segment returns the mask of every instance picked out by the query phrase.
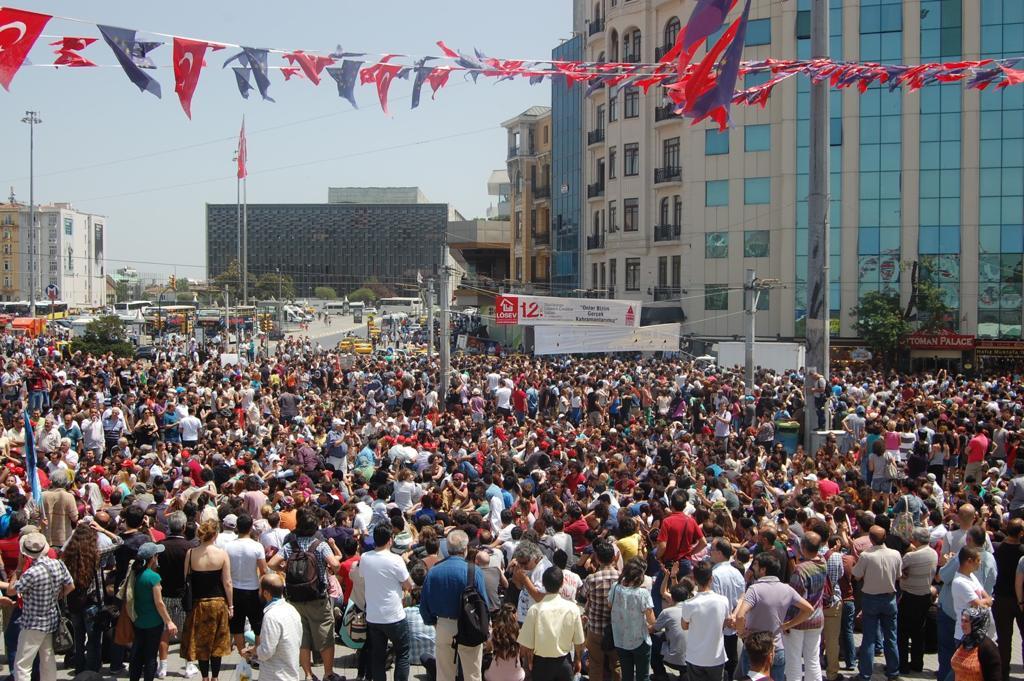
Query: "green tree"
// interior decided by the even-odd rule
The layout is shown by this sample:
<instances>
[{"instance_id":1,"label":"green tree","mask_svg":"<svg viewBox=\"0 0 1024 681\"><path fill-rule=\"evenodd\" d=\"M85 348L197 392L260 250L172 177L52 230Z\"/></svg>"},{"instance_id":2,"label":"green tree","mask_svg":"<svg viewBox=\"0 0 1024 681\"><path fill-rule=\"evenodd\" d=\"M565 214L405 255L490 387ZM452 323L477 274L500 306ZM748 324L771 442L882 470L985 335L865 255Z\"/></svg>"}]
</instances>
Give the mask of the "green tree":
<instances>
[{"instance_id":1,"label":"green tree","mask_svg":"<svg viewBox=\"0 0 1024 681\"><path fill-rule=\"evenodd\" d=\"M348 298L350 302L364 302L364 303L377 301L378 297L377 295L372 289L365 287L356 290L348 294Z\"/></svg>"},{"instance_id":2,"label":"green tree","mask_svg":"<svg viewBox=\"0 0 1024 681\"><path fill-rule=\"evenodd\" d=\"M127 281L118 281L115 285L115 294L117 302L123 302L129 300L130 293Z\"/></svg>"},{"instance_id":3,"label":"green tree","mask_svg":"<svg viewBox=\"0 0 1024 681\"><path fill-rule=\"evenodd\" d=\"M937 284L928 280L922 280L917 283L914 293L914 308L916 308L916 318L919 323L919 328L924 331L935 332L947 327L951 310L946 303L942 290Z\"/></svg>"},{"instance_id":4,"label":"green tree","mask_svg":"<svg viewBox=\"0 0 1024 681\"><path fill-rule=\"evenodd\" d=\"M864 294L852 312L856 319L855 328L859 336L875 351L884 355L890 355L897 350L901 341L910 332L910 325L900 307L899 298L875 291Z\"/></svg>"},{"instance_id":5,"label":"green tree","mask_svg":"<svg viewBox=\"0 0 1024 681\"><path fill-rule=\"evenodd\" d=\"M222 294L226 287L233 301L241 298L242 285L239 265L237 259L231 261L226 269L215 277L214 276L213 282L218 291ZM252 273L248 273L248 282L251 290L257 283L257 279Z\"/></svg>"},{"instance_id":6,"label":"green tree","mask_svg":"<svg viewBox=\"0 0 1024 681\"><path fill-rule=\"evenodd\" d=\"M259 299L291 299L295 297L295 287L292 278L287 275L280 274L276 273L266 273L260 276L256 281L254 293Z\"/></svg>"},{"instance_id":7,"label":"green tree","mask_svg":"<svg viewBox=\"0 0 1024 681\"><path fill-rule=\"evenodd\" d=\"M125 329L119 317L112 315L100 317L92 321L87 325L83 337L73 342L73 351L80 351L96 356L111 353L118 357L131 357L134 353L134 347L127 340Z\"/></svg>"},{"instance_id":8,"label":"green tree","mask_svg":"<svg viewBox=\"0 0 1024 681\"><path fill-rule=\"evenodd\" d=\"M375 277L371 277L364 282L364 287L369 289L375 294L375 299L392 297L395 296L395 292L387 286L379 282L379 280Z\"/></svg>"},{"instance_id":9,"label":"green tree","mask_svg":"<svg viewBox=\"0 0 1024 681\"><path fill-rule=\"evenodd\" d=\"M329 300L333 300L337 298L337 293L333 287L321 286L314 289L314 297L320 299Z\"/></svg>"},{"instance_id":10,"label":"green tree","mask_svg":"<svg viewBox=\"0 0 1024 681\"><path fill-rule=\"evenodd\" d=\"M178 292L188 292L190 289L190 284L187 278L182 277L176 279L175 290Z\"/></svg>"}]
</instances>

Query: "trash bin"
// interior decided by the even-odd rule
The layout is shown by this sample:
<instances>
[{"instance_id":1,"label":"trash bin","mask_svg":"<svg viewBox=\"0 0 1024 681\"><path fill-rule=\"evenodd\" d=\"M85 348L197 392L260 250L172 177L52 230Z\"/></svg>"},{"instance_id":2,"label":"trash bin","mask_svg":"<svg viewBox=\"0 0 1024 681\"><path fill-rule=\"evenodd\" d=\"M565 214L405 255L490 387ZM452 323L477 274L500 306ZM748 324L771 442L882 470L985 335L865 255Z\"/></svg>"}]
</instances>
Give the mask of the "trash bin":
<instances>
[{"instance_id":1,"label":"trash bin","mask_svg":"<svg viewBox=\"0 0 1024 681\"><path fill-rule=\"evenodd\" d=\"M775 425L776 427L775 444L782 444L789 454L794 454L799 443L800 424L796 421L778 421Z\"/></svg>"}]
</instances>

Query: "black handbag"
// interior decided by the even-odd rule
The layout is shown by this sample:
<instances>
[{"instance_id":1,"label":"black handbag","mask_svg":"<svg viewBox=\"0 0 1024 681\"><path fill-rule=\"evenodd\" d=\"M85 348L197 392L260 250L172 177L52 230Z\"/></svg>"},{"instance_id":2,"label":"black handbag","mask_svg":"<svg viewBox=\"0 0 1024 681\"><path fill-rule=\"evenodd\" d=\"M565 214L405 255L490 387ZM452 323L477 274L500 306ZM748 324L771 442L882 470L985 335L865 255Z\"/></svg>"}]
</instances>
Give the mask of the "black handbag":
<instances>
[{"instance_id":1,"label":"black handbag","mask_svg":"<svg viewBox=\"0 0 1024 681\"><path fill-rule=\"evenodd\" d=\"M53 635L53 650L56 655L65 655L69 654L74 650L75 638L75 633L70 619L64 606L60 606L58 609L59 616L57 629ZM82 632L83 636L86 632Z\"/></svg>"},{"instance_id":2,"label":"black handbag","mask_svg":"<svg viewBox=\"0 0 1024 681\"><path fill-rule=\"evenodd\" d=\"M190 560L191 548L186 553L186 565L185 578L181 598L181 607L184 612L190 612L193 608L193 594L190 576Z\"/></svg>"}]
</instances>

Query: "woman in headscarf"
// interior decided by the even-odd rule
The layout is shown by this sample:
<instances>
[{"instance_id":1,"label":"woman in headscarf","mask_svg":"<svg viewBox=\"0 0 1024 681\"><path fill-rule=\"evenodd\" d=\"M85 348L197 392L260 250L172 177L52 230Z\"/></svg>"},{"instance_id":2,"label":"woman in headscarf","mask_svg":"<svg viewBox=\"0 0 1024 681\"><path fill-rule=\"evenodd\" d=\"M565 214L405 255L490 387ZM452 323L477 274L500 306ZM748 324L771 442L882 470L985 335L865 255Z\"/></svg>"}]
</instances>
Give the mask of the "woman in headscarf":
<instances>
[{"instance_id":1,"label":"woman in headscarf","mask_svg":"<svg viewBox=\"0 0 1024 681\"><path fill-rule=\"evenodd\" d=\"M997 644L987 635L990 624L990 610L986 608L972 607L964 610L961 616L961 624L964 634L960 644L951 661L956 681L1002 681L1001 663Z\"/></svg>"}]
</instances>

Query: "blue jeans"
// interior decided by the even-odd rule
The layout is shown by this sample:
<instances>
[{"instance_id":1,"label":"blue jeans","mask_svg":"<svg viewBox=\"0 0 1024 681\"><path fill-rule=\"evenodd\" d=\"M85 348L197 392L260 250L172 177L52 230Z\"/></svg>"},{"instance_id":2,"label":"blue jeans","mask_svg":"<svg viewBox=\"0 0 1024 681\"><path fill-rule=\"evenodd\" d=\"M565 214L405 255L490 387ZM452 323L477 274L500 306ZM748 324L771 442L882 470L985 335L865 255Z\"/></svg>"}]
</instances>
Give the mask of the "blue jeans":
<instances>
[{"instance_id":1,"label":"blue jeans","mask_svg":"<svg viewBox=\"0 0 1024 681\"><path fill-rule=\"evenodd\" d=\"M96 629L95 616L90 616L86 614L87 609L69 611L75 635L75 646L71 664L76 674L82 671L99 671L101 666L102 636L103 632Z\"/></svg>"},{"instance_id":2,"label":"blue jeans","mask_svg":"<svg viewBox=\"0 0 1024 681\"><path fill-rule=\"evenodd\" d=\"M847 668L852 669L857 658L854 637L855 605L854 601L851 600L843 602L841 617L840 632L840 645L841 657L845 662Z\"/></svg>"},{"instance_id":3,"label":"blue jeans","mask_svg":"<svg viewBox=\"0 0 1024 681\"><path fill-rule=\"evenodd\" d=\"M383 624L368 623L368 638L373 651L371 663L372 667L372 681L387 681L386 674L387 647L389 642L393 645L395 656L394 681L408 681L410 666L410 638L408 622L405 618L395 623Z\"/></svg>"},{"instance_id":4,"label":"blue jeans","mask_svg":"<svg viewBox=\"0 0 1024 681\"><path fill-rule=\"evenodd\" d=\"M936 677L939 681L943 681L951 673L951 659L957 646L954 636L955 620L947 615L940 606L937 610L937 645L938 669Z\"/></svg>"},{"instance_id":5,"label":"blue jeans","mask_svg":"<svg viewBox=\"0 0 1024 681\"><path fill-rule=\"evenodd\" d=\"M785 681L785 664L786 658L785 653L785 649L780 647L775 649L773 663L771 669L771 677L772 681ZM739 663L737 673L740 676L745 676L749 674L750 670L749 658L745 646L739 657Z\"/></svg>"},{"instance_id":6,"label":"blue jeans","mask_svg":"<svg viewBox=\"0 0 1024 681\"><path fill-rule=\"evenodd\" d=\"M859 672L861 679L870 679L873 673L875 645L879 626L881 625L886 677L892 678L899 674L899 659L897 643L897 606L895 594L879 595L863 594L861 606L863 614L862 623L863 636L859 657Z\"/></svg>"},{"instance_id":7,"label":"blue jeans","mask_svg":"<svg viewBox=\"0 0 1024 681\"><path fill-rule=\"evenodd\" d=\"M33 411L37 409L41 411L46 405L48 394L44 391L34 391L29 392L29 410Z\"/></svg>"},{"instance_id":8,"label":"blue jeans","mask_svg":"<svg viewBox=\"0 0 1024 681\"><path fill-rule=\"evenodd\" d=\"M649 643L645 642L636 648L631 650L616 647L620 661L622 681L648 681L650 675L651 647Z\"/></svg>"}]
</instances>

